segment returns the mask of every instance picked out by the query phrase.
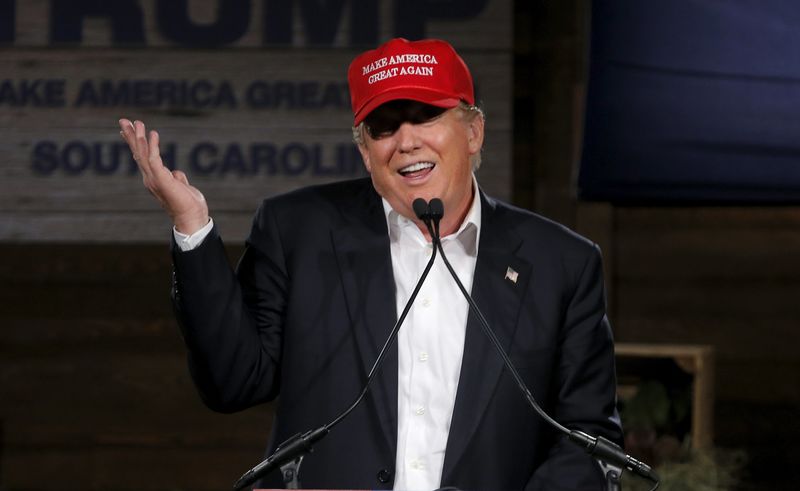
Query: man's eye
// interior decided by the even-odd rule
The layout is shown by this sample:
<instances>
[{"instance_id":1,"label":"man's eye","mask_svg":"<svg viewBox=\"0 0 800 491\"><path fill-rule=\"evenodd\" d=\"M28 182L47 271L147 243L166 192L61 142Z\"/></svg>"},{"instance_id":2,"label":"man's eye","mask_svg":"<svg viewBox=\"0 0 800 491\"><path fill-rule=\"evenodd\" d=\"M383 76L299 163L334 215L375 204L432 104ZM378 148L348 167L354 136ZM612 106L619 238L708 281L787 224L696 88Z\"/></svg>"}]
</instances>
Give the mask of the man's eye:
<instances>
[{"instance_id":1,"label":"man's eye","mask_svg":"<svg viewBox=\"0 0 800 491\"><path fill-rule=\"evenodd\" d=\"M397 129L397 127L374 127L368 126L367 131L373 139L379 139L388 137L392 136Z\"/></svg>"},{"instance_id":2,"label":"man's eye","mask_svg":"<svg viewBox=\"0 0 800 491\"><path fill-rule=\"evenodd\" d=\"M446 111L447 109L423 104L408 104L404 101L393 101L396 103L388 103L367 117L365 121L368 134L374 139L386 138L392 136L402 124L408 123L415 125L431 123L437 121Z\"/></svg>"},{"instance_id":3,"label":"man's eye","mask_svg":"<svg viewBox=\"0 0 800 491\"><path fill-rule=\"evenodd\" d=\"M440 112L440 113L433 115L430 116L419 122L421 123L418 124L425 124L434 122L438 120L442 117L443 113Z\"/></svg>"}]
</instances>

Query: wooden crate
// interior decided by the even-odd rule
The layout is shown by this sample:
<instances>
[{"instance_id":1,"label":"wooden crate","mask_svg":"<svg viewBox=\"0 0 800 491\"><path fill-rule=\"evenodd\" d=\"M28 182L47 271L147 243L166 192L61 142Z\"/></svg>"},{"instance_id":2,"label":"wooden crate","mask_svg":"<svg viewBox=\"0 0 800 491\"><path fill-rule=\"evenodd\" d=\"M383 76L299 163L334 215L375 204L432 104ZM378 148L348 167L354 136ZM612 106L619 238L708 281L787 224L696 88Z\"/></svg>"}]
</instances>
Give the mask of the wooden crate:
<instances>
[{"instance_id":1,"label":"wooden crate","mask_svg":"<svg viewBox=\"0 0 800 491\"><path fill-rule=\"evenodd\" d=\"M617 343L615 348L617 360L621 361L625 359L665 359L673 361L678 367L692 377L691 443L693 448L707 448L712 446L713 442L714 369L714 350L712 346L704 345L659 344ZM622 398L629 394L636 388L630 385L620 384L618 392Z\"/></svg>"}]
</instances>

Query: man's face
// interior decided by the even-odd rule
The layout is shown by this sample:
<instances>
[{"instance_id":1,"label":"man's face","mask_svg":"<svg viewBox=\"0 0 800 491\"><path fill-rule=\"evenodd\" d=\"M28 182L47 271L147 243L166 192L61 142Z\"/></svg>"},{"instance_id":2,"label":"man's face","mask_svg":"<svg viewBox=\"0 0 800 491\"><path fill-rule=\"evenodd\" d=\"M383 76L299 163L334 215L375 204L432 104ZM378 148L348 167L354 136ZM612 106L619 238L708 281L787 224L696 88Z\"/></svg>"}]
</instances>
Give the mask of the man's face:
<instances>
[{"instance_id":1,"label":"man's face","mask_svg":"<svg viewBox=\"0 0 800 491\"><path fill-rule=\"evenodd\" d=\"M453 232L460 224L469 209L472 196L472 182L470 157L480 151L483 141L483 119L478 116L471 117L458 108L446 110L414 101L396 100L378 107L365 119L366 129L363 145L358 145L376 191L388 201L392 208L407 218L417 221L411 203L417 198L428 200L438 196L443 202L446 214L441 227L443 235Z\"/></svg>"}]
</instances>

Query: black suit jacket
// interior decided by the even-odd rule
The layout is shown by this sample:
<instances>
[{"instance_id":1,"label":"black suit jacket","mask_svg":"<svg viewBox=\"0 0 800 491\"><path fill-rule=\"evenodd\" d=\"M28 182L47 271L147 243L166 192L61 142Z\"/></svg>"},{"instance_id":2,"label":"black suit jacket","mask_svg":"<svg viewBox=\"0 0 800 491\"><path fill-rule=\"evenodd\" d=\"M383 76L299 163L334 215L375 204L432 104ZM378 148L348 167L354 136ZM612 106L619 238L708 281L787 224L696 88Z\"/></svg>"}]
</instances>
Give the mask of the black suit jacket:
<instances>
[{"instance_id":1,"label":"black suit jacket","mask_svg":"<svg viewBox=\"0 0 800 491\"><path fill-rule=\"evenodd\" d=\"M367 373L397 317L388 233L381 201L367 178L309 188L264 201L255 218L245 252L235 272L229 267L220 237L213 231L195 251L173 253L176 278L173 299L188 349L192 376L205 403L216 411L233 412L279 397L269 451L291 435L321 426L345 409L361 390ZM552 221L482 196L482 226L472 294L538 401L552 416L566 426L620 441L620 429L615 407L615 381L612 338L606 316L600 253L595 245ZM467 326L462 368L443 469L442 485L468 489L601 489L604 482L595 462L555 433L529 408L472 314ZM305 458L300 477L304 487L391 489L395 460L397 417L397 348L393 346L364 402ZM280 476L274 474L259 484L264 487L280 487ZM509 267L519 274L516 283L505 277Z\"/></svg>"}]
</instances>

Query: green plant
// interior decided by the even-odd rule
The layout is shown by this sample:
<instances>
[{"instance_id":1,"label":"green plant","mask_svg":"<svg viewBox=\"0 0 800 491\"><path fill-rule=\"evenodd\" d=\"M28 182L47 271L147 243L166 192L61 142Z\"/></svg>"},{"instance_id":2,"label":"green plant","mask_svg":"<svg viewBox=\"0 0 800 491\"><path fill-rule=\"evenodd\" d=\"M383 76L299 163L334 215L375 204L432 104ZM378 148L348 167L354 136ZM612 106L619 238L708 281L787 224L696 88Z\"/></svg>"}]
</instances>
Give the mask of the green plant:
<instances>
[{"instance_id":1,"label":"green plant","mask_svg":"<svg viewBox=\"0 0 800 491\"><path fill-rule=\"evenodd\" d=\"M660 491L726 491L734 488L738 481L738 477L746 461L746 457L744 451L716 449L696 451L685 448L682 455L678 460L662 462L655 470L661 478ZM624 474L621 481L624 491L645 491L651 489L651 483Z\"/></svg>"},{"instance_id":2,"label":"green plant","mask_svg":"<svg viewBox=\"0 0 800 491\"><path fill-rule=\"evenodd\" d=\"M643 380L638 384L634 395L620 403L620 412L624 427L626 452L652 465L661 478L660 491L721 491L731 489L737 482L737 478L746 460L745 452L734 450L713 449L701 450L691 448L691 397L690 386L668 387L658 380ZM632 491L649 490L652 484L623 473L622 481L623 489Z\"/></svg>"}]
</instances>

